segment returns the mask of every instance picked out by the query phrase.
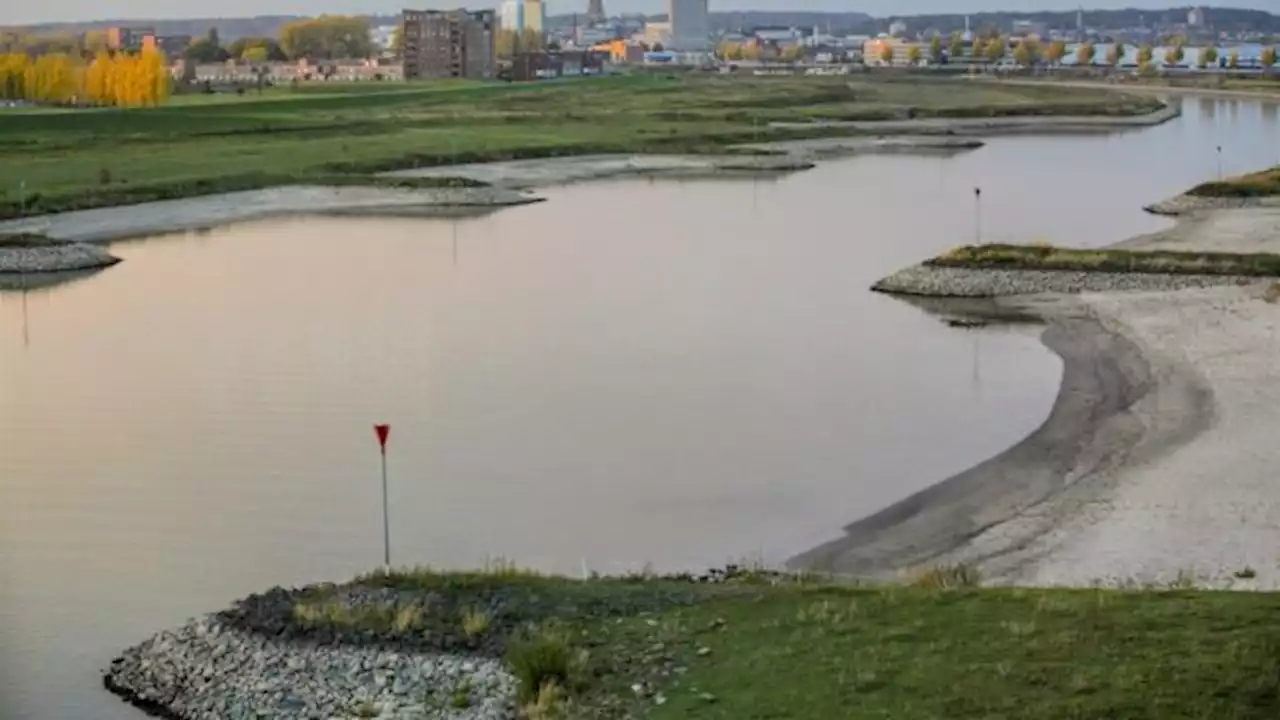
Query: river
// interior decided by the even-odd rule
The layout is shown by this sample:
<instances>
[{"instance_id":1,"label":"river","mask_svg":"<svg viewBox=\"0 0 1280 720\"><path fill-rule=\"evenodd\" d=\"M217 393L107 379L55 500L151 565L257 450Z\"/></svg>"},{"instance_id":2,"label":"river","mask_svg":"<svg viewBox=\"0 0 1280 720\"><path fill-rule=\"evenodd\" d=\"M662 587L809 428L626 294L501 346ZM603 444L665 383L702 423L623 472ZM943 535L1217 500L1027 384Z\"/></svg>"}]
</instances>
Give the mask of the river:
<instances>
[{"instance_id":1,"label":"river","mask_svg":"<svg viewBox=\"0 0 1280 720\"><path fill-rule=\"evenodd\" d=\"M838 534L841 526L1006 448L1045 419L1062 369L1031 328L957 330L901 301L866 291L874 279L973 238L1098 246L1168 225L1139 207L1216 176L1280 161L1280 112L1256 101L1186 98L1183 118L1156 128L1111 135L999 138L981 150L949 157L867 157L829 162L777 181L608 182L547 189L548 202L469 220L283 219L113 244L125 263L91 277L43 290L0 294L0 716L8 720L84 717L124 720L140 716L99 688L99 672L116 652L160 629L272 585L343 579L382 562L382 530L375 422L390 422L389 466L393 563L475 567L495 557L558 572L693 568L741 560L776 562Z\"/></svg>"}]
</instances>

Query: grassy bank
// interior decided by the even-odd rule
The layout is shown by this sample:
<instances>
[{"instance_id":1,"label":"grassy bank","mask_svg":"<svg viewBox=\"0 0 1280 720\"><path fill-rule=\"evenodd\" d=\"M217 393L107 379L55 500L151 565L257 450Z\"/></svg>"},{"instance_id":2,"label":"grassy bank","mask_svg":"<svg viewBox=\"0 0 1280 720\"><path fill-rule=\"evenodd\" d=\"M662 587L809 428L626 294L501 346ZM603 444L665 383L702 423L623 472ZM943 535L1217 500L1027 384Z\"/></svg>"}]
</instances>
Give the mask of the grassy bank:
<instances>
[{"instance_id":1,"label":"grassy bank","mask_svg":"<svg viewBox=\"0 0 1280 720\"><path fill-rule=\"evenodd\" d=\"M1076 271L1085 272L1187 274L1271 277L1280 275L1280 255L1265 253L1252 254L1172 251L1163 250L1137 251L1114 249L1083 250L1052 247L993 244L977 246L963 246L924 263L931 266L988 269Z\"/></svg>"},{"instance_id":2,"label":"grassy bank","mask_svg":"<svg viewBox=\"0 0 1280 720\"><path fill-rule=\"evenodd\" d=\"M230 621L290 636L324 641L393 643L421 649L439 648L505 658L522 684L522 702L534 712L539 698L564 704L548 717L853 718L1274 718L1280 709L1280 594L1195 591L1188 582L1139 590L1027 590L978 588L976 574L967 568L946 568L927 573L908 585L858 588L826 584L813 579L742 571L710 585L672 579L631 578L578 581L512 572L460 574L422 572L378 573L349 584L253 598L227 616ZM560 691L539 692L553 682Z\"/></svg>"},{"instance_id":3,"label":"grassy bank","mask_svg":"<svg viewBox=\"0 0 1280 720\"><path fill-rule=\"evenodd\" d=\"M1222 198L1251 198L1275 196L1280 195L1280 166L1224 180L1204 183L1191 189L1187 194L1195 197Z\"/></svg>"},{"instance_id":4,"label":"grassy bank","mask_svg":"<svg viewBox=\"0 0 1280 720\"><path fill-rule=\"evenodd\" d=\"M906 117L962 117L1028 114L1131 114L1153 110L1152 101L1089 90L986 86L912 79L772 78L649 75L521 85L456 82L397 85L326 85L322 90L192 98L162 108L130 110L103 109L53 113L8 111L0 115L0 217L177 196L214 187L243 188L269 180L488 160L608 152L716 152L729 144L849 132L831 129L775 131L768 123L780 120L869 120Z\"/></svg>"},{"instance_id":5,"label":"grassy bank","mask_svg":"<svg viewBox=\"0 0 1280 720\"><path fill-rule=\"evenodd\" d=\"M335 187L355 186L412 189L451 187L480 187L486 184L472 179L450 177L400 178L380 177L367 174L324 172L294 174L261 172L193 179L136 184L106 183L86 189L53 193L29 192L22 198L0 202L0 219L140 203L260 189L290 185L309 185Z\"/></svg>"}]
</instances>

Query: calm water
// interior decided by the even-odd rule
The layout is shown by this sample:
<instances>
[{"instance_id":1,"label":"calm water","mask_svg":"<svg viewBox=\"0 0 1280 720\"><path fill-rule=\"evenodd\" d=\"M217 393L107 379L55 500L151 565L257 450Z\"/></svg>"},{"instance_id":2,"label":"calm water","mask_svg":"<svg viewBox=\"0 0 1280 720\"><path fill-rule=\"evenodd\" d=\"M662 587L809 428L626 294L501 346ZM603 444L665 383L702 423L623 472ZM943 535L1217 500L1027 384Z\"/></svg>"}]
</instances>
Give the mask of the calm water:
<instances>
[{"instance_id":1,"label":"calm water","mask_svg":"<svg viewBox=\"0 0 1280 720\"><path fill-rule=\"evenodd\" d=\"M1115 136L999 139L978 152L947 158L870 157L836 162L776 182L606 183L549 190L550 202L469 221L293 219L117 244L125 264L86 279L42 291L0 294L0 719L139 717L100 690L98 672L116 651L156 631L270 585L342 579L381 562L380 512L373 421L389 421L394 562L476 566L492 555L559 572L693 567L751 557L776 562L838 533L840 526L1008 447L1046 417L1061 368L1031 330L954 330L904 303L865 291L871 282L894 269L974 238L973 186L983 187L983 239L1099 245L1165 226L1138 208L1217 174L1219 144L1226 173L1280 160L1280 112L1255 102L1190 99L1183 119L1159 128Z\"/></svg>"}]
</instances>

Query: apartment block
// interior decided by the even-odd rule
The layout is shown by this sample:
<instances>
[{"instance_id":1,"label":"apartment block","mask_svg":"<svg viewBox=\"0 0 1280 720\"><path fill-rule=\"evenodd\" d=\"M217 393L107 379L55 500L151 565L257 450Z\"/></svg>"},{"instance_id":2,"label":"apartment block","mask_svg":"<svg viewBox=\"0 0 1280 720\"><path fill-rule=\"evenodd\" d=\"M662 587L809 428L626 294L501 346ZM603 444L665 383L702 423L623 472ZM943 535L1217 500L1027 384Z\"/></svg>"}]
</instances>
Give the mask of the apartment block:
<instances>
[{"instance_id":1,"label":"apartment block","mask_svg":"<svg viewBox=\"0 0 1280 720\"><path fill-rule=\"evenodd\" d=\"M403 10L404 76L406 80L430 78L493 78L496 73L496 64L494 35L497 28L497 19L494 10L469 11L464 9L446 10Z\"/></svg>"}]
</instances>

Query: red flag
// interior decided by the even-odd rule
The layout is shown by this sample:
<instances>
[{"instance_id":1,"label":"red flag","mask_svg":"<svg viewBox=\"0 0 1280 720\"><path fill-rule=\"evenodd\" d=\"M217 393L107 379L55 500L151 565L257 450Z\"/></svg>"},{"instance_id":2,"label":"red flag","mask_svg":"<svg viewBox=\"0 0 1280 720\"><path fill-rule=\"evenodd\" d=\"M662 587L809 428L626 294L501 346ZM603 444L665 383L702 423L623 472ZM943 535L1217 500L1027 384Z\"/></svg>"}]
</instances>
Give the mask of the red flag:
<instances>
[{"instance_id":1,"label":"red flag","mask_svg":"<svg viewBox=\"0 0 1280 720\"><path fill-rule=\"evenodd\" d=\"M379 443L382 450L385 453L386 445L390 430L390 425L386 424L375 424L374 429Z\"/></svg>"}]
</instances>

